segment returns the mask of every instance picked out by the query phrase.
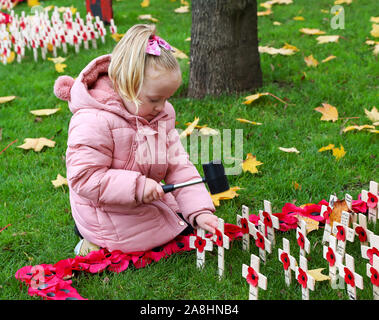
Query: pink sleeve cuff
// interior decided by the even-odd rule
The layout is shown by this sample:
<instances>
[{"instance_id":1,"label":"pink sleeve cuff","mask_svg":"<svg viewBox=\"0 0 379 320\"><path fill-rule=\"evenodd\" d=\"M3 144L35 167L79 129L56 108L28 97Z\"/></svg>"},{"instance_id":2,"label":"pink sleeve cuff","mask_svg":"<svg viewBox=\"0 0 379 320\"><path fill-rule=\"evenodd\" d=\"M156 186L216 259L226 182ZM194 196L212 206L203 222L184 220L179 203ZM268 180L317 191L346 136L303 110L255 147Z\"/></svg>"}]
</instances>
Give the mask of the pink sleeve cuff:
<instances>
[{"instance_id":1,"label":"pink sleeve cuff","mask_svg":"<svg viewBox=\"0 0 379 320\"><path fill-rule=\"evenodd\" d=\"M136 181L136 190L135 188L136 199L137 203L142 203L143 196L146 179L147 178L143 175L141 175Z\"/></svg>"}]
</instances>

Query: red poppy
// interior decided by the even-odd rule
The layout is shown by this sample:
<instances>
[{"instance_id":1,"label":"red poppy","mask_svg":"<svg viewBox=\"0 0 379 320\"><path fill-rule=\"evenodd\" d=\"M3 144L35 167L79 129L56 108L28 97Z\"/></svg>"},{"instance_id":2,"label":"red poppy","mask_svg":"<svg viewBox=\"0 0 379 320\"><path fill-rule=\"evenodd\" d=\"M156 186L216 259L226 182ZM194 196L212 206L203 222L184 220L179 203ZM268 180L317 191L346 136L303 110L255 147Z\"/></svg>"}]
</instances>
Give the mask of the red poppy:
<instances>
[{"instance_id":1,"label":"red poppy","mask_svg":"<svg viewBox=\"0 0 379 320\"><path fill-rule=\"evenodd\" d=\"M287 253L286 252L282 252L281 257L280 255L280 259L283 264L284 270L288 270L288 269L290 265L290 260Z\"/></svg>"},{"instance_id":2,"label":"red poppy","mask_svg":"<svg viewBox=\"0 0 379 320\"><path fill-rule=\"evenodd\" d=\"M241 230L243 234L247 234L249 233L249 229L248 222L246 218L242 218L241 221L242 230Z\"/></svg>"},{"instance_id":3,"label":"red poppy","mask_svg":"<svg viewBox=\"0 0 379 320\"><path fill-rule=\"evenodd\" d=\"M223 235L220 230L216 229L215 233L216 237L216 242L217 246L218 246L222 247L223 245Z\"/></svg>"},{"instance_id":4,"label":"red poppy","mask_svg":"<svg viewBox=\"0 0 379 320\"><path fill-rule=\"evenodd\" d=\"M367 205L369 208L375 208L377 206L378 202L378 197L373 194L374 193L368 192L368 196Z\"/></svg>"},{"instance_id":5,"label":"red poppy","mask_svg":"<svg viewBox=\"0 0 379 320\"><path fill-rule=\"evenodd\" d=\"M337 226L337 232L336 236L337 240L345 241L346 239L345 232L345 228L342 226Z\"/></svg>"},{"instance_id":6,"label":"red poppy","mask_svg":"<svg viewBox=\"0 0 379 320\"><path fill-rule=\"evenodd\" d=\"M359 238L360 242L366 242L367 240L367 236L366 232L364 228L360 226L357 226L355 229L356 234L360 237Z\"/></svg>"},{"instance_id":7,"label":"red poppy","mask_svg":"<svg viewBox=\"0 0 379 320\"><path fill-rule=\"evenodd\" d=\"M354 275L346 266L344 269L345 276L344 279L346 283L347 284L353 287L355 287L355 284Z\"/></svg>"},{"instance_id":8,"label":"red poppy","mask_svg":"<svg viewBox=\"0 0 379 320\"><path fill-rule=\"evenodd\" d=\"M265 249L265 243L263 235L259 232L257 232L257 238L255 242L255 243L258 248Z\"/></svg>"},{"instance_id":9,"label":"red poppy","mask_svg":"<svg viewBox=\"0 0 379 320\"><path fill-rule=\"evenodd\" d=\"M372 248L367 250L367 256L368 256L370 260L370 263L372 266L373 262L373 256L374 254L378 256L379 256L379 250L375 247Z\"/></svg>"},{"instance_id":10,"label":"red poppy","mask_svg":"<svg viewBox=\"0 0 379 320\"><path fill-rule=\"evenodd\" d=\"M336 259L335 255L333 251L329 246L328 249L326 256L328 263L329 261L329 266L333 266L335 265Z\"/></svg>"},{"instance_id":11,"label":"red poppy","mask_svg":"<svg viewBox=\"0 0 379 320\"><path fill-rule=\"evenodd\" d=\"M307 280L308 280L306 272L305 272L300 268L298 269L299 273L297 277L297 281L300 283L303 288L306 288L307 286Z\"/></svg>"},{"instance_id":12,"label":"red poppy","mask_svg":"<svg viewBox=\"0 0 379 320\"><path fill-rule=\"evenodd\" d=\"M371 267L370 269L371 275L370 280L371 278L371 283L376 286L379 286L379 276L378 272L375 268Z\"/></svg>"},{"instance_id":13,"label":"red poppy","mask_svg":"<svg viewBox=\"0 0 379 320\"><path fill-rule=\"evenodd\" d=\"M304 245L305 243L303 234L300 232L298 233L299 237L297 238L297 242L301 249L304 249Z\"/></svg>"},{"instance_id":14,"label":"red poppy","mask_svg":"<svg viewBox=\"0 0 379 320\"><path fill-rule=\"evenodd\" d=\"M202 253L206 244L206 240L198 236L196 236L195 244L194 242L196 248L197 248L200 253Z\"/></svg>"},{"instance_id":15,"label":"red poppy","mask_svg":"<svg viewBox=\"0 0 379 320\"><path fill-rule=\"evenodd\" d=\"M361 200L359 195L358 199L359 198L358 200L353 200L352 203L352 209L354 212L358 212L365 213L367 210L367 203Z\"/></svg>"},{"instance_id":16,"label":"red poppy","mask_svg":"<svg viewBox=\"0 0 379 320\"><path fill-rule=\"evenodd\" d=\"M330 214L332 213L332 209L328 206L327 205L327 210L325 211L323 215L324 215L325 220L325 224L329 224L330 222Z\"/></svg>"},{"instance_id":17,"label":"red poppy","mask_svg":"<svg viewBox=\"0 0 379 320\"><path fill-rule=\"evenodd\" d=\"M258 282L258 275L253 268L249 267L248 268L248 274L246 278L247 282L251 285L255 287L257 286Z\"/></svg>"},{"instance_id":18,"label":"red poppy","mask_svg":"<svg viewBox=\"0 0 379 320\"><path fill-rule=\"evenodd\" d=\"M263 222L266 227L272 228L272 220L269 213L264 211L263 212L262 214L264 218Z\"/></svg>"}]
</instances>

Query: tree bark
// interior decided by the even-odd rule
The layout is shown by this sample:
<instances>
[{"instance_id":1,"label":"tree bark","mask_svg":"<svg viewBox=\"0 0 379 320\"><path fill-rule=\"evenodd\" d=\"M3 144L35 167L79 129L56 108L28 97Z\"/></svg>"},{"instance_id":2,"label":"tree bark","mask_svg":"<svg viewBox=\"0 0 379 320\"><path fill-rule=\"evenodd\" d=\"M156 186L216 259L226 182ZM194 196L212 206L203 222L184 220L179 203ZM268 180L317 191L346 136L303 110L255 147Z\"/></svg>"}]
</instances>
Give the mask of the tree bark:
<instances>
[{"instance_id":1,"label":"tree bark","mask_svg":"<svg viewBox=\"0 0 379 320\"><path fill-rule=\"evenodd\" d=\"M192 98L202 98L207 95L217 96L223 93L231 93L254 90L262 85L262 76L258 46L257 21L257 0L192 0L192 16L189 83L188 96Z\"/></svg>"}]
</instances>

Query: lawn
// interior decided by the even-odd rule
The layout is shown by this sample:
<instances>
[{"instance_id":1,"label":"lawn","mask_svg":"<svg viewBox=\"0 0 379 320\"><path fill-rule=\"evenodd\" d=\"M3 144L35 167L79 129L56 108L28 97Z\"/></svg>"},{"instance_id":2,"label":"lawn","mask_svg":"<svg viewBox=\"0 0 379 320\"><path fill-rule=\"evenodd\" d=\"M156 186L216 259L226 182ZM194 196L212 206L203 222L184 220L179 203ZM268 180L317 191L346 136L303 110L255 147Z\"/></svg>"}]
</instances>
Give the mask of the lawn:
<instances>
[{"instance_id":1,"label":"lawn","mask_svg":"<svg viewBox=\"0 0 379 320\"><path fill-rule=\"evenodd\" d=\"M333 0L310 1L306 0L295 0L289 5L274 5L272 15L258 17L259 44L279 48L287 42L300 50L291 56L261 54L263 85L257 92L270 92L288 103L284 104L271 96L263 96L249 105L243 104L244 97L255 92L194 100L186 97L189 71L188 59L180 60L183 76L183 84L171 101L176 110L178 129L184 129L186 122L193 121L195 116L200 118L200 123L219 129L243 129L243 155L234 154L235 146L233 142L231 157L242 159L250 152L262 163L257 174L246 172L228 176L230 186L239 186L238 197L222 201L217 208L216 214L228 223L236 224L236 215L241 213L242 204L248 206L252 214L263 208L263 199L271 201L274 212L280 212L285 203L292 202L299 206L308 203L317 203L333 194L342 200L348 192L355 200L364 188L368 190L370 180L379 181L378 167L379 149L378 134L363 130L341 133L346 126L368 124L364 109L372 110L373 106L379 107L379 63L370 46L364 42L372 38L370 17L379 15L376 0L354 0L350 5L344 4L345 29L332 29L331 25ZM60 174L66 177L65 156L68 126L71 114L66 103L57 99L53 93L54 82L59 75L50 60L34 62L32 53L27 51L27 57L20 64L0 65L0 97L14 95L18 98L0 106L0 150L17 141L0 154L0 228L10 225L0 233L0 300L37 300L41 298L28 296L26 287L19 284L14 275L22 266L56 262L74 256L73 250L78 240L74 234L67 185L55 189L51 182ZM196 256L193 251L175 255L140 269L130 268L119 274L107 271L100 274L79 273L73 279L73 285L83 297L90 299L248 299L248 285L241 275L242 264L249 264L251 252L258 255L258 249L252 241L250 252L243 251L241 241L235 240L225 257L225 278L219 282L217 275L217 252L207 253L205 267L201 272L196 269ZM123 33L134 24L141 23L137 16L148 13L158 19L157 26L158 34L188 55L190 51L191 13L178 14L173 11L180 6L179 0L151 0L148 8L142 8L139 0L113 1L114 17L119 33ZM260 291L259 298L265 300L301 300L301 287L295 280L288 289L285 284L282 264L278 259L277 249L282 247L282 237L288 238L291 243L291 251L298 261L299 255L295 230L276 233L277 244L260 270L268 279L268 289ZM65 56L67 67L63 73L75 77L94 57L111 52L116 42L107 34L105 45L99 43L98 49L82 50L77 55L72 47ZM364 290L357 289L358 299L373 299L372 284L366 274L366 261L361 257L360 244L357 237L353 243L347 242L346 252L355 258L356 272L363 276ZM324 274L328 274L328 262L322 258L322 229L309 232L311 251L308 257L308 269L325 268ZM349 299L345 289L332 289L327 281L316 283L315 291L310 292L310 299L325 300ZM45 137L56 141L55 148L46 148L38 153L17 148L25 138ZM318 28L330 35L340 35L338 43L317 44L316 37L299 33L300 28ZM338 108L339 121L320 121L321 114L313 109L327 103ZM85 11L84 1L45 0L42 5L75 6L84 17ZM329 152L317 152L320 148L331 144L344 148L347 154L338 160ZM58 113L38 120L30 111L45 108L61 108ZM303 58L312 55L321 63L316 67L308 67ZM287 153L280 151L279 147L296 147L301 153ZM30 13L30 8L24 3L18 5L14 11ZM263 123L259 126L236 121L237 117ZM326 63L320 62L331 54L338 57ZM368 227L378 234L378 225ZM296 16L304 17L303 21L292 20ZM201 163L195 163L201 174Z\"/></svg>"}]
</instances>

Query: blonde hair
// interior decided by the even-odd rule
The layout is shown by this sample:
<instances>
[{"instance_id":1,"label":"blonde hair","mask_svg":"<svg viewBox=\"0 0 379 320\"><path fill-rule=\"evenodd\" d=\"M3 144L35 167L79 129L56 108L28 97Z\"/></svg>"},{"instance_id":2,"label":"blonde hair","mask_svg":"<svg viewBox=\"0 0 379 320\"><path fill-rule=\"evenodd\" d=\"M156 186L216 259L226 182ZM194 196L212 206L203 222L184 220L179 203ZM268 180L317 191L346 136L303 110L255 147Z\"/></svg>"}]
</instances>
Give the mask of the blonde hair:
<instances>
[{"instance_id":1,"label":"blonde hair","mask_svg":"<svg viewBox=\"0 0 379 320\"><path fill-rule=\"evenodd\" d=\"M130 28L114 48L111 57L111 61L108 69L108 73L115 89L121 97L128 101L134 102L138 113L138 108L140 103L138 96L141 90L145 75L145 70L150 66L172 71L180 69L178 62L171 52L161 47L161 54L157 56L146 53L146 48L150 37L155 35L156 29L155 25L141 24L137 24Z\"/></svg>"}]
</instances>

